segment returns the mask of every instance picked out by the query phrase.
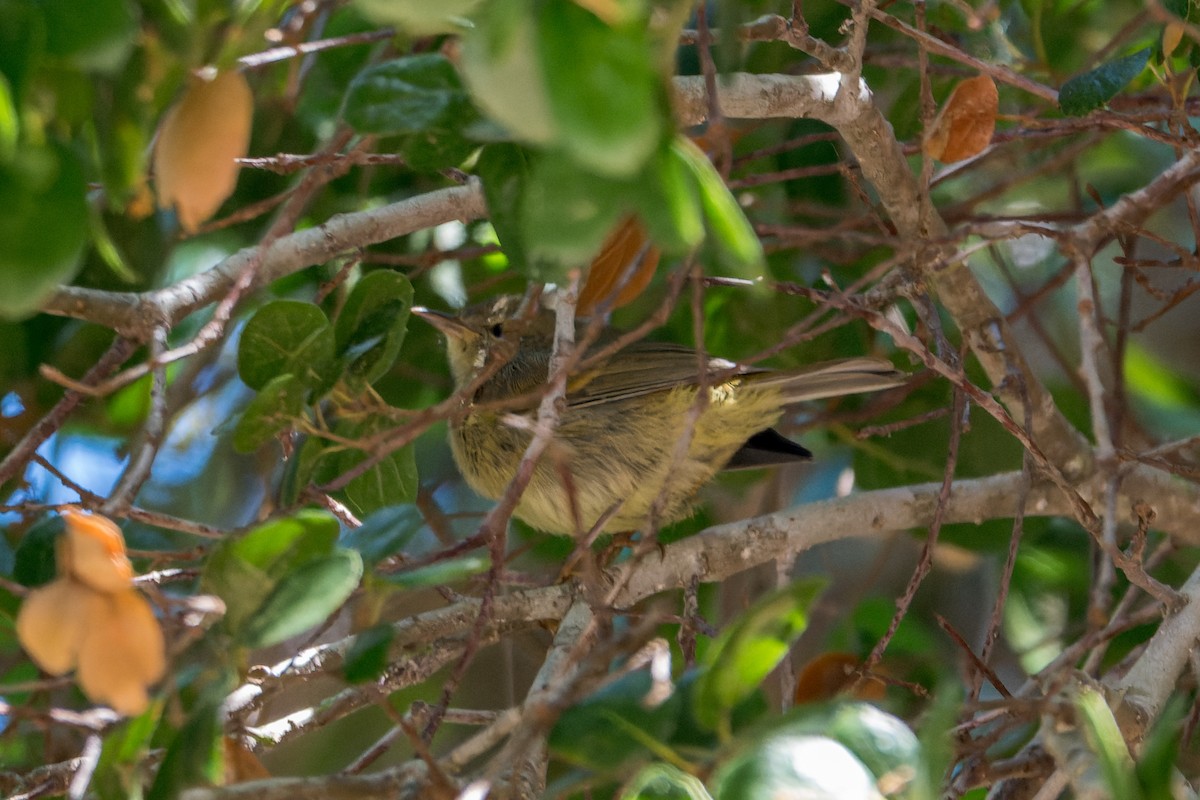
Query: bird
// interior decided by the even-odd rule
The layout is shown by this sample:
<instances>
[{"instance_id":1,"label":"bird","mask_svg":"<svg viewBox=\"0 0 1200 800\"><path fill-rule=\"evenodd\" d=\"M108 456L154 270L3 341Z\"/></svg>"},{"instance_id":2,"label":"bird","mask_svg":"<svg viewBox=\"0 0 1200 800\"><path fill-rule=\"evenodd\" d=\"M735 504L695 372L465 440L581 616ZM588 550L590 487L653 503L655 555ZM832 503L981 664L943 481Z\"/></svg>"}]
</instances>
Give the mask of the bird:
<instances>
[{"instance_id":1,"label":"bird","mask_svg":"<svg viewBox=\"0 0 1200 800\"><path fill-rule=\"evenodd\" d=\"M910 377L885 360L868 357L848 358L777 371L698 354L695 349L679 344L637 341L589 364L586 352L582 367L568 376L565 397L547 453L537 464L513 514L537 530L569 536L632 532L677 521L692 512L697 492L721 470L770 466L810 459L810 451L773 429L787 408L795 403L900 386ZM515 475L531 438L540 397L548 380L553 350L555 312L546 308L521 314L522 296L505 295L451 314L417 306L412 311L443 333L451 376L457 391L478 383L463 412L450 422L451 453L468 486L485 498L500 499Z\"/></svg>"}]
</instances>

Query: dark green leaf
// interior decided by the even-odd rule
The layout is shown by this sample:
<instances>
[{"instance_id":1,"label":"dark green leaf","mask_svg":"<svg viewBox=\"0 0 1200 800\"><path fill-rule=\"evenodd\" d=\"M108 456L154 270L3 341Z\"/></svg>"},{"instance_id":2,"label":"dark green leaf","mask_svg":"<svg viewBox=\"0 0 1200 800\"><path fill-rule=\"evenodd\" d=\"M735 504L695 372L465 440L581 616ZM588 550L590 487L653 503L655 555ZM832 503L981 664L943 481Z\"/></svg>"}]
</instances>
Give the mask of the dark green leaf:
<instances>
[{"instance_id":1,"label":"dark green leaf","mask_svg":"<svg viewBox=\"0 0 1200 800\"><path fill-rule=\"evenodd\" d=\"M319 625L345 602L358 585L363 575L363 562L357 552L350 550L337 550L330 556L311 561L284 576L245 627L242 638L246 645L252 647L264 647L276 644Z\"/></svg>"},{"instance_id":2,"label":"dark green leaf","mask_svg":"<svg viewBox=\"0 0 1200 800\"><path fill-rule=\"evenodd\" d=\"M549 736L548 743L553 754L572 763L605 772L615 770L634 758L648 759L657 752L655 748L664 748L677 724L681 706L678 695L672 691L667 697L654 697L651 693L658 690L648 671L638 670L627 674L565 711L559 718Z\"/></svg>"},{"instance_id":3,"label":"dark green leaf","mask_svg":"<svg viewBox=\"0 0 1200 800\"><path fill-rule=\"evenodd\" d=\"M62 517L56 515L42 519L25 532L17 546L14 556L13 576L16 581L30 588L45 584L54 579L56 572L55 542L65 528Z\"/></svg>"},{"instance_id":4,"label":"dark green leaf","mask_svg":"<svg viewBox=\"0 0 1200 800\"><path fill-rule=\"evenodd\" d=\"M341 536L340 545L357 550L362 556L367 566L372 566L384 559L399 552L424 524L424 518L415 506L406 504L386 507L376 511L366 518L360 527L348 530Z\"/></svg>"},{"instance_id":5,"label":"dark green leaf","mask_svg":"<svg viewBox=\"0 0 1200 800\"><path fill-rule=\"evenodd\" d=\"M1064 83L1059 92L1059 105L1063 113L1072 116L1082 116L1106 103L1142 72L1151 54L1151 48L1145 48L1135 53L1106 63L1094 69L1070 79Z\"/></svg>"},{"instance_id":6,"label":"dark green leaf","mask_svg":"<svg viewBox=\"0 0 1200 800\"><path fill-rule=\"evenodd\" d=\"M278 375L267 383L247 406L233 431L232 442L234 449L243 453L253 453L280 433L290 427L303 411L308 390L294 374Z\"/></svg>"},{"instance_id":7,"label":"dark green leaf","mask_svg":"<svg viewBox=\"0 0 1200 800\"><path fill-rule=\"evenodd\" d=\"M390 452L363 473L352 479L339 494L360 518L379 509L415 500L418 484L418 476L413 448L411 444ZM319 485L333 480L354 468L369 456L363 450L337 444L320 457L315 469L313 478ZM345 440L367 440L373 435L387 430L389 423L386 419L359 421L342 420L335 426L334 433Z\"/></svg>"},{"instance_id":8,"label":"dark green leaf","mask_svg":"<svg viewBox=\"0 0 1200 800\"><path fill-rule=\"evenodd\" d=\"M336 320L334 329L337 352L348 358L350 374L370 384L382 377L394 363L402 347L412 306L413 290L411 283L400 273L388 270L381 270L364 275L353 288Z\"/></svg>"},{"instance_id":9,"label":"dark green leaf","mask_svg":"<svg viewBox=\"0 0 1200 800\"><path fill-rule=\"evenodd\" d=\"M1183 724L1190 706L1181 694L1174 694L1142 743L1136 767L1136 773L1144 796L1148 798L1168 798L1173 796L1171 786L1176 770L1176 760L1181 757L1180 746Z\"/></svg>"},{"instance_id":10,"label":"dark green leaf","mask_svg":"<svg viewBox=\"0 0 1200 800\"><path fill-rule=\"evenodd\" d=\"M210 686L204 697L193 709L189 717L171 741L146 798L150 800L175 800L189 787L215 785L221 781L222 755L223 715L221 711L224 692L226 686Z\"/></svg>"},{"instance_id":11,"label":"dark green leaf","mask_svg":"<svg viewBox=\"0 0 1200 800\"><path fill-rule=\"evenodd\" d=\"M262 306L247 323L241 335L238 351L238 371L243 381L253 389L261 390L274 378L287 374L296 375L307 388L325 389L336 376L335 341L331 326L321 309L310 303L280 299Z\"/></svg>"},{"instance_id":12,"label":"dark green leaf","mask_svg":"<svg viewBox=\"0 0 1200 800\"><path fill-rule=\"evenodd\" d=\"M44 53L46 36L45 23L40 7L25 0L0 0L0 73L7 78L15 98L21 98L24 94L28 79L40 62Z\"/></svg>"},{"instance_id":13,"label":"dark green leaf","mask_svg":"<svg viewBox=\"0 0 1200 800\"><path fill-rule=\"evenodd\" d=\"M19 318L33 313L56 286L69 281L76 273L87 234L88 214L85 198L86 186L82 170L75 156L64 149L49 147L33 148L25 147L8 164L0 164L0 236L0 284L5 288L0 294L0 317Z\"/></svg>"},{"instance_id":14,"label":"dark green leaf","mask_svg":"<svg viewBox=\"0 0 1200 800\"><path fill-rule=\"evenodd\" d=\"M760 684L786 654L792 643L806 628L809 608L825 585L824 580L801 581L767 595L726 627L707 655L709 669L700 679L692 709L697 719L703 724L720 731L729 731L729 712L741 701L759 688Z\"/></svg>"},{"instance_id":15,"label":"dark green leaf","mask_svg":"<svg viewBox=\"0 0 1200 800\"><path fill-rule=\"evenodd\" d=\"M502 248L510 263L519 270L525 271L528 262L520 211L524 204L524 196L530 181L535 157L530 151L517 145L505 143L490 144L484 148L477 162L476 171L482 181L491 223Z\"/></svg>"},{"instance_id":16,"label":"dark green leaf","mask_svg":"<svg viewBox=\"0 0 1200 800\"><path fill-rule=\"evenodd\" d=\"M597 174L621 178L634 178L652 155L663 134L665 101L653 63L653 49L643 20L619 26L610 26L575 2L548 2L537 5L537 42L542 78L560 134L556 141L576 163Z\"/></svg>"},{"instance_id":17,"label":"dark green leaf","mask_svg":"<svg viewBox=\"0 0 1200 800\"><path fill-rule=\"evenodd\" d=\"M360 683L373 680L381 675L388 665L388 654L395 631L391 624L381 623L357 633L347 650L344 661L343 676L348 683Z\"/></svg>"},{"instance_id":18,"label":"dark green leaf","mask_svg":"<svg viewBox=\"0 0 1200 800\"><path fill-rule=\"evenodd\" d=\"M346 121L360 133L385 135L410 134L451 126L468 104L466 93L452 64L441 54L428 53L405 57L373 65L365 69L351 82L346 99L344 113Z\"/></svg>"},{"instance_id":19,"label":"dark green leaf","mask_svg":"<svg viewBox=\"0 0 1200 800\"><path fill-rule=\"evenodd\" d=\"M410 589L433 586L438 586L462 580L485 571L490 567L490 559L480 556L465 556L435 563L398 573L387 575L386 579L389 584Z\"/></svg>"},{"instance_id":20,"label":"dark green leaf","mask_svg":"<svg viewBox=\"0 0 1200 800\"><path fill-rule=\"evenodd\" d=\"M118 69L125 63L138 32L137 10L126 0L89 0L86 14L81 14L78 3L73 0L43 0L40 4L45 14L48 52L58 57L68 59L84 69L111 71Z\"/></svg>"}]
</instances>

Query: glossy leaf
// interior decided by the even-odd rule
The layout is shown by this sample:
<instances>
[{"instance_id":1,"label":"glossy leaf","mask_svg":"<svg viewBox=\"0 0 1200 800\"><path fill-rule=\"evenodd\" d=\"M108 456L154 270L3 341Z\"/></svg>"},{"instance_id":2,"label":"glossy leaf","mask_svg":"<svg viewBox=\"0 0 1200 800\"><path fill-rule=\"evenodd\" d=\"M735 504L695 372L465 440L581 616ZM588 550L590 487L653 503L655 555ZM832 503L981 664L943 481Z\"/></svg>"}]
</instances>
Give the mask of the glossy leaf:
<instances>
[{"instance_id":1,"label":"glossy leaf","mask_svg":"<svg viewBox=\"0 0 1200 800\"><path fill-rule=\"evenodd\" d=\"M1142 72L1150 57L1151 49L1145 48L1135 53L1107 62L1094 69L1070 79L1064 83L1059 92L1059 106L1063 113L1072 116L1081 116L1105 104Z\"/></svg>"},{"instance_id":2,"label":"glossy leaf","mask_svg":"<svg viewBox=\"0 0 1200 800\"><path fill-rule=\"evenodd\" d=\"M238 370L243 382L259 391L277 376L289 374L297 376L305 387L324 388L336 374L334 332L321 309L310 303L281 299L262 306L247 323L241 335L238 351Z\"/></svg>"},{"instance_id":3,"label":"glossy leaf","mask_svg":"<svg viewBox=\"0 0 1200 800\"><path fill-rule=\"evenodd\" d=\"M407 324L412 306L413 286L403 274L389 270L381 270L364 275L352 289L334 325L336 351L348 360L348 373L368 384L375 382L389 370L399 354L407 332Z\"/></svg>"},{"instance_id":4,"label":"glossy leaf","mask_svg":"<svg viewBox=\"0 0 1200 800\"><path fill-rule=\"evenodd\" d=\"M234 449L242 453L251 453L275 438L276 435L290 427L303 411L308 390L294 374L278 375L268 382L247 406L233 431L232 442Z\"/></svg>"},{"instance_id":5,"label":"glossy leaf","mask_svg":"<svg viewBox=\"0 0 1200 800\"><path fill-rule=\"evenodd\" d=\"M771 738L744 752L721 769L711 783L716 800L739 800L743 798L805 797L824 798L870 798L878 796L874 778L864 765L845 747L832 739L816 735L783 734Z\"/></svg>"},{"instance_id":6,"label":"glossy leaf","mask_svg":"<svg viewBox=\"0 0 1200 800\"><path fill-rule=\"evenodd\" d=\"M363 562L357 552L350 550L337 550L330 556L313 560L284 576L245 627L242 638L246 645L252 647L264 647L276 644L319 625L345 602L358 585L363 575Z\"/></svg>"},{"instance_id":7,"label":"glossy leaf","mask_svg":"<svg viewBox=\"0 0 1200 800\"><path fill-rule=\"evenodd\" d=\"M597 177L583 171L573 162L560 154L549 154L537 162L526 188L521 209L522 221L522 240L527 244L530 263L526 265L526 277L546 281L560 280L567 268L584 266L599 251L609 232L629 209L630 186L624 182Z\"/></svg>"},{"instance_id":8,"label":"glossy leaf","mask_svg":"<svg viewBox=\"0 0 1200 800\"><path fill-rule=\"evenodd\" d=\"M809 609L824 586L824 581L813 580L794 583L765 597L727 626L708 654L709 669L700 679L693 705L693 712L700 722L718 730L727 730L730 711L742 700L758 689L764 679L786 655L791 644L806 629Z\"/></svg>"},{"instance_id":9,"label":"glossy leaf","mask_svg":"<svg viewBox=\"0 0 1200 800\"><path fill-rule=\"evenodd\" d=\"M671 765L663 763L656 763L645 766L624 788L619 800L713 800L699 779Z\"/></svg>"},{"instance_id":10,"label":"glossy leaf","mask_svg":"<svg viewBox=\"0 0 1200 800\"><path fill-rule=\"evenodd\" d=\"M415 36L427 36L446 33L456 33L469 26L468 17L482 0L438 0L434 2L427 0L355 0L354 4L371 20L380 25L390 25Z\"/></svg>"},{"instance_id":11,"label":"glossy leaf","mask_svg":"<svg viewBox=\"0 0 1200 800\"><path fill-rule=\"evenodd\" d=\"M476 166L476 171L482 181L491 223L502 248L511 264L524 273L527 269L528 261L525 244L525 232L521 220L521 211L536 159L530 151L515 144L500 143L488 145L482 150Z\"/></svg>"}]
</instances>

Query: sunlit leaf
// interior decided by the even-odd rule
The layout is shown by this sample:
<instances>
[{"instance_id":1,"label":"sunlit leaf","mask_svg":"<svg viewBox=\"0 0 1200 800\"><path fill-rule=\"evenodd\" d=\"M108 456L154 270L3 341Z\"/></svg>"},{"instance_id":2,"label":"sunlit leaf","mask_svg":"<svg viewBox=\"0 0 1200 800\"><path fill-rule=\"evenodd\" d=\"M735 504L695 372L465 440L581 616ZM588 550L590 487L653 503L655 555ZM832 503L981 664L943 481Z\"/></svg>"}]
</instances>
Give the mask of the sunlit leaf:
<instances>
[{"instance_id":1,"label":"sunlit leaf","mask_svg":"<svg viewBox=\"0 0 1200 800\"><path fill-rule=\"evenodd\" d=\"M619 800L713 800L699 779L671 765L663 763L656 763L645 766L623 789Z\"/></svg>"},{"instance_id":2,"label":"sunlit leaf","mask_svg":"<svg viewBox=\"0 0 1200 800\"><path fill-rule=\"evenodd\" d=\"M387 575L386 579L389 584L410 589L431 586L437 586L462 580L486 571L490 566L490 558L472 555L441 561L424 566Z\"/></svg>"},{"instance_id":3,"label":"sunlit leaf","mask_svg":"<svg viewBox=\"0 0 1200 800\"><path fill-rule=\"evenodd\" d=\"M728 261L730 266L749 278L757 277L764 263L761 244L745 215L711 162L694 144L682 137L677 137L671 148L690 172L698 191L708 227L718 251Z\"/></svg>"},{"instance_id":4,"label":"sunlit leaf","mask_svg":"<svg viewBox=\"0 0 1200 800\"><path fill-rule=\"evenodd\" d=\"M253 96L244 76L238 70L218 73L204 72L193 75L183 97L165 115L157 138L154 155L155 185L160 207L174 209L184 231L193 233L234 192L240 167L236 159L246 156L250 138L253 109Z\"/></svg>"},{"instance_id":5,"label":"sunlit leaf","mask_svg":"<svg viewBox=\"0 0 1200 800\"><path fill-rule=\"evenodd\" d=\"M813 580L795 583L766 596L728 625L707 655L709 669L700 679L693 705L693 712L699 721L715 729L728 728L728 714L740 701L758 689L761 683L787 653L791 643L806 629L809 609L824 586L824 581Z\"/></svg>"}]
</instances>

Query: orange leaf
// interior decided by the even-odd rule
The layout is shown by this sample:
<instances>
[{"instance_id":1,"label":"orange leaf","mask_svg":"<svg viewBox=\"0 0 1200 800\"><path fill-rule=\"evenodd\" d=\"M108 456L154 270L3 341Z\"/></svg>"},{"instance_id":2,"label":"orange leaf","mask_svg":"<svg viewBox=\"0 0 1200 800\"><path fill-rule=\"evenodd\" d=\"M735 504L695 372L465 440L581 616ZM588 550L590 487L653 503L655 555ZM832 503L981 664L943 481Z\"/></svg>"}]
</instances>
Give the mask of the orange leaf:
<instances>
[{"instance_id":1,"label":"orange leaf","mask_svg":"<svg viewBox=\"0 0 1200 800\"><path fill-rule=\"evenodd\" d=\"M130 587L133 574L132 567L126 555L124 539L117 525L103 516L84 513L76 509L66 509L63 514L66 524L66 534L58 542L58 571L61 576L69 576L98 591L105 592L118 592Z\"/></svg>"},{"instance_id":2,"label":"orange leaf","mask_svg":"<svg viewBox=\"0 0 1200 800\"><path fill-rule=\"evenodd\" d=\"M58 578L52 582L31 591L22 603L16 622L16 629L20 643L41 669L52 675L63 675L76 665L81 642L85 635L89 615L87 611L91 604L100 602L102 595L68 578Z\"/></svg>"},{"instance_id":3,"label":"orange leaf","mask_svg":"<svg viewBox=\"0 0 1200 800\"><path fill-rule=\"evenodd\" d=\"M129 588L124 591L101 596L105 602L88 606L87 628L79 650L78 682L85 694L94 701L106 703L120 713L131 716L142 712L148 704L147 688L161 678L165 670L165 647L162 631L148 603L136 590Z\"/></svg>"},{"instance_id":4,"label":"orange leaf","mask_svg":"<svg viewBox=\"0 0 1200 800\"><path fill-rule=\"evenodd\" d=\"M860 677L860 663L858 658L852 654L843 652L828 652L818 656L808 663L797 678L793 700L797 705L828 700L856 686ZM854 691L854 696L863 700L878 700L884 697L885 685L879 678L867 675L862 683Z\"/></svg>"},{"instance_id":5,"label":"orange leaf","mask_svg":"<svg viewBox=\"0 0 1200 800\"><path fill-rule=\"evenodd\" d=\"M579 297L577 312L580 316L587 316L603 305L606 312L627 304L640 295L653 277L659 261L660 251L648 243L646 232L636 217L631 215L625 218L611 233L590 265L587 278Z\"/></svg>"},{"instance_id":6,"label":"orange leaf","mask_svg":"<svg viewBox=\"0 0 1200 800\"><path fill-rule=\"evenodd\" d=\"M235 160L246 155L250 138L253 103L251 91L243 75L235 70L217 74L210 70L193 77L181 100L166 113L158 135L154 156L155 184L160 207L175 209L182 228L190 233L211 216L234 190L240 167Z\"/></svg>"},{"instance_id":7,"label":"orange leaf","mask_svg":"<svg viewBox=\"0 0 1200 800\"><path fill-rule=\"evenodd\" d=\"M262 779L271 777L270 773L257 756L236 738L231 736L225 736L223 740L224 750L224 778L223 783L227 785L245 781Z\"/></svg>"},{"instance_id":8,"label":"orange leaf","mask_svg":"<svg viewBox=\"0 0 1200 800\"><path fill-rule=\"evenodd\" d=\"M951 164L969 158L981 152L990 144L994 132L999 100L995 84L989 76L982 75L960 82L953 91L930 128L923 147L926 156Z\"/></svg>"}]
</instances>

